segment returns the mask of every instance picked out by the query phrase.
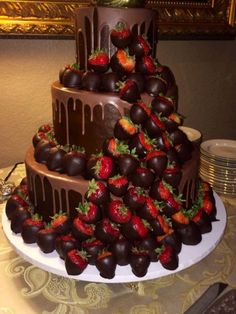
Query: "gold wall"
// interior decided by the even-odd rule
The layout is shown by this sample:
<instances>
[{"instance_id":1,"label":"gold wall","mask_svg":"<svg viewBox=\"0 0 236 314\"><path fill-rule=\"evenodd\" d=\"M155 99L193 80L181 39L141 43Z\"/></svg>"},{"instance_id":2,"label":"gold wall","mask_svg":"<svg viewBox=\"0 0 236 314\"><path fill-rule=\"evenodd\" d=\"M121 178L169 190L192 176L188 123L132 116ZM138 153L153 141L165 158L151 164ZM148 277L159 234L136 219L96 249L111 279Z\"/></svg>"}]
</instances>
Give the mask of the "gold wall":
<instances>
[{"instance_id":1,"label":"gold wall","mask_svg":"<svg viewBox=\"0 0 236 314\"><path fill-rule=\"evenodd\" d=\"M46 40L0 39L0 141L1 145L0 154L0 167L6 166L24 160L25 151L31 144L31 140L35 132L40 125L51 121L51 105L50 84L57 79L59 70L64 64L74 62L75 49L74 40ZM236 139L236 129L235 125L236 115L236 41L160 41L156 52L160 62L170 66L174 73L179 87L179 112L186 116L185 125L200 129L205 139L212 138L221 138Z\"/></svg>"}]
</instances>

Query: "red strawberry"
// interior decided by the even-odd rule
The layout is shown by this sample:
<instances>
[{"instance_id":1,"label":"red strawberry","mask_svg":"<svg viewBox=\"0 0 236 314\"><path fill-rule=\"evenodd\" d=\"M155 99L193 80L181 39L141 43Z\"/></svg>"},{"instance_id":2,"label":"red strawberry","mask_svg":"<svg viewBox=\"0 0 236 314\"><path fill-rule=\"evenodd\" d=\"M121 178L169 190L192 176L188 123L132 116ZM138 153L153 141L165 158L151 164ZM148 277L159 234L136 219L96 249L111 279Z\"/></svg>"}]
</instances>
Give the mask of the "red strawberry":
<instances>
[{"instance_id":1,"label":"red strawberry","mask_svg":"<svg viewBox=\"0 0 236 314\"><path fill-rule=\"evenodd\" d=\"M60 75L60 80L62 84L66 87L72 88L77 87L77 88L81 86L82 78L82 72L77 64L75 64L68 66Z\"/></svg>"},{"instance_id":2,"label":"red strawberry","mask_svg":"<svg viewBox=\"0 0 236 314\"><path fill-rule=\"evenodd\" d=\"M120 22L118 22L115 27L111 32L110 36L112 44L118 48L122 48L123 49L127 47L131 42L132 38L132 34L129 28L126 27L124 23Z\"/></svg>"},{"instance_id":3,"label":"red strawberry","mask_svg":"<svg viewBox=\"0 0 236 314\"><path fill-rule=\"evenodd\" d=\"M122 234L128 239L132 241L140 240L144 238L148 235L149 232L146 221L142 219L138 216L134 214L128 222L122 225Z\"/></svg>"},{"instance_id":4,"label":"red strawberry","mask_svg":"<svg viewBox=\"0 0 236 314\"><path fill-rule=\"evenodd\" d=\"M97 49L89 56L88 61L88 68L102 73L107 71L109 67L109 58L108 54L103 51L104 50Z\"/></svg>"},{"instance_id":5,"label":"red strawberry","mask_svg":"<svg viewBox=\"0 0 236 314\"><path fill-rule=\"evenodd\" d=\"M187 216L180 210L181 211L179 211L175 213L171 216L174 226L179 227L182 225L186 225L189 224L189 220Z\"/></svg>"},{"instance_id":6,"label":"red strawberry","mask_svg":"<svg viewBox=\"0 0 236 314\"><path fill-rule=\"evenodd\" d=\"M161 176L162 176L163 172L165 169L167 165L167 157L166 153L160 150L154 150L148 153L147 154L145 159L147 167L151 169L155 172L156 175Z\"/></svg>"},{"instance_id":7,"label":"red strawberry","mask_svg":"<svg viewBox=\"0 0 236 314\"><path fill-rule=\"evenodd\" d=\"M135 68L136 72L139 72L145 75L150 75L154 73L155 71L155 64L152 58L153 57L147 56L146 55L142 57L137 59L136 61Z\"/></svg>"},{"instance_id":8,"label":"red strawberry","mask_svg":"<svg viewBox=\"0 0 236 314\"><path fill-rule=\"evenodd\" d=\"M128 52L128 51L122 49L118 49L115 53L111 58L110 61L110 65L112 70L120 75L124 75L130 73L134 70L135 66L135 61L134 57L130 56Z\"/></svg>"},{"instance_id":9,"label":"red strawberry","mask_svg":"<svg viewBox=\"0 0 236 314\"><path fill-rule=\"evenodd\" d=\"M140 93L138 87L138 86L135 81L129 79L123 82L118 82L119 91L119 95L121 99L126 101L130 103L133 103L140 99Z\"/></svg>"},{"instance_id":10,"label":"red strawberry","mask_svg":"<svg viewBox=\"0 0 236 314\"><path fill-rule=\"evenodd\" d=\"M156 139L156 146L157 148L166 152L168 152L173 146L171 139L168 133L164 131L161 136Z\"/></svg>"},{"instance_id":11,"label":"red strawberry","mask_svg":"<svg viewBox=\"0 0 236 314\"><path fill-rule=\"evenodd\" d=\"M104 183L100 181L98 181L96 182L93 178L89 183L88 191L86 193L86 198L97 205L105 204L109 201L110 197L110 194L108 189Z\"/></svg>"},{"instance_id":12,"label":"red strawberry","mask_svg":"<svg viewBox=\"0 0 236 314\"><path fill-rule=\"evenodd\" d=\"M122 140L127 140L133 137L137 132L137 127L129 118L124 116L117 121L114 127L114 135L117 139Z\"/></svg>"},{"instance_id":13,"label":"red strawberry","mask_svg":"<svg viewBox=\"0 0 236 314\"><path fill-rule=\"evenodd\" d=\"M135 55L137 57L141 57L150 53L151 49L150 45L149 44L146 40L142 35L138 35L133 39L131 44L129 47L129 52L131 55Z\"/></svg>"},{"instance_id":14,"label":"red strawberry","mask_svg":"<svg viewBox=\"0 0 236 314\"><path fill-rule=\"evenodd\" d=\"M155 219L151 220L150 223L152 230L153 234L157 236L162 236L169 233L170 227L170 223L165 216L161 215L157 215Z\"/></svg>"},{"instance_id":15,"label":"red strawberry","mask_svg":"<svg viewBox=\"0 0 236 314\"><path fill-rule=\"evenodd\" d=\"M40 132L47 133L52 131L52 126L49 124L44 124L40 126L38 130L38 132Z\"/></svg>"},{"instance_id":16,"label":"red strawberry","mask_svg":"<svg viewBox=\"0 0 236 314\"><path fill-rule=\"evenodd\" d=\"M91 224L88 224L84 222L78 217L75 217L72 224L72 233L74 236L74 237L80 241L86 240L87 239L93 236L95 227Z\"/></svg>"},{"instance_id":17,"label":"red strawberry","mask_svg":"<svg viewBox=\"0 0 236 314\"><path fill-rule=\"evenodd\" d=\"M213 196L205 195L202 199L200 207L203 211L205 211L212 221L215 221L216 219L216 208L214 198Z\"/></svg>"},{"instance_id":18,"label":"red strawberry","mask_svg":"<svg viewBox=\"0 0 236 314\"><path fill-rule=\"evenodd\" d=\"M82 273L86 268L88 264L88 261L86 253L83 251L79 251L76 249L72 249L74 250L69 251L66 256L65 263L66 270L69 275L78 275Z\"/></svg>"},{"instance_id":19,"label":"red strawberry","mask_svg":"<svg viewBox=\"0 0 236 314\"><path fill-rule=\"evenodd\" d=\"M18 193L16 190L10 197L7 201L6 206L6 214L8 218L9 219L11 220L15 210L19 207L27 207L29 206L28 197L22 193Z\"/></svg>"},{"instance_id":20,"label":"red strawberry","mask_svg":"<svg viewBox=\"0 0 236 314\"><path fill-rule=\"evenodd\" d=\"M173 247L169 245L163 245L163 246L159 255L159 260L162 266L166 269L171 270L175 270L178 266L178 256L175 251Z\"/></svg>"},{"instance_id":21,"label":"red strawberry","mask_svg":"<svg viewBox=\"0 0 236 314\"><path fill-rule=\"evenodd\" d=\"M157 75L149 75L145 83L145 90L150 96L155 97L159 95L159 94L166 95L167 89L167 84L165 80L159 76Z\"/></svg>"},{"instance_id":22,"label":"red strawberry","mask_svg":"<svg viewBox=\"0 0 236 314\"><path fill-rule=\"evenodd\" d=\"M151 113L151 109L141 100L140 100L133 104L130 110L130 117L133 122L133 123L138 124L143 124L147 119L150 115Z\"/></svg>"},{"instance_id":23,"label":"red strawberry","mask_svg":"<svg viewBox=\"0 0 236 314\"><path fill-rule=\"evenodd\" d=\"M124 195L127 191L128 186L129 184L128 180L126 176L118 175L113 177L112 177L108 179L107 185L111 193L116 196L120 197Z\"/></svg>"},{"instance_id":24,"label":"red strawberry","mask_svg":"<svg viewBox=\"0 0 236 314\"><path fill-rule=\"evenodd\" d=\"M108 210L108 216L112 221L116 223L121 224L127 223L130 219L132 215L131 210L120 200L113 200L109 203Z\"/></svg>"},{"instance_id":25,"label":"red strawberry","mask_svg":"<svg viewBox=\"0 0 236 314\"><path fill-rule=\"evenodd\" d=\"M176 112L172 112L168 117L165 117L163 121L164 121L166 129L169 132L171 132L175 130L180 126L183 124L183 116Z\"/></svg>"},{"instance_id":26,"label":"red strawberry","mask_svg":"<svg viewBox=\"0 0 236 314\"><path fill-rule=\"evenodd\" d=\"M79 205L76 209L78 213L78 217L83 221L89 224L97 222L101 217L101 211L98 205L95 204L91 202L85 201L84 202L79 204Z\"/></svg>"},{"instance_id":27,"label":"red strawberry","mask_svg":"<svg viewBox=\"0 0 236 314\"><path fill-rule=\"evenodd\" d=\"M120 231L117 225L109 220L108 218L103 218L103 219L99 221L96 225L95 230L95 237L105 243L112 243L118 239L120 235Z\"/></svg>"},{"instance_id":28,"label":"red strawberry","mask_svg":"<svg viewBox=\"0 0 236 314\"><path fill-rule=\"evenodd\" d=\"M147 250L142 249L134 247L132 250L132 253L130 257L130 264L133 274L138 277L143 277L147 274L148 268L150 264L150 257Z\"/></svg>"},{"instance_id":29,"label":"red strawberry","mask_svg":"<svg viewBox=\"0 0 236 314\"><path fill-rule=\"evenodd\" d=\"M115 276L116 264L115 258L112 252L107 250L103 250L97 257L95 264L96 266L99 271L101 277L111 279Z\"/></svg>"},{"instance_id":30,"label":"red strawberry","mask_svg":"<svg viewBox=\"0 0 236 314\"><path fill-rule=\"evenodd\" d=\"M41 217L38 214L32 215L31 218L25 219L22 225L21 237L22 236L24 242L27 243L35 243L37 239L37 235L38 231L44 227L44 223Z\"/></svg>"},{"instance_id":31,"label":"red strawberry","mask_svg":"<svg viewBox=\"0 0 236 314\"><path fill-rule=\"evenodd\" d=\"M63 212L60 211L59 213L55 214L52 218L51 225L53 229L57 232L55 233L62 234L66 234L69 232L71 225L71 221L67 213Z\"/></svg>"},{"instance_id":32,"label":"red strawberry","mask_svg":"<svg viewBox=\"0 0 236 314\"><path fill-rule=\"evenodd\" d=\"M87 172L90 177L100 180L106 180L110 177L114 175L115 169L114 163L112 158L108 156L98 154L100 155L96 156L91 156L87 163Z\"/></svg>"}]
</instances>

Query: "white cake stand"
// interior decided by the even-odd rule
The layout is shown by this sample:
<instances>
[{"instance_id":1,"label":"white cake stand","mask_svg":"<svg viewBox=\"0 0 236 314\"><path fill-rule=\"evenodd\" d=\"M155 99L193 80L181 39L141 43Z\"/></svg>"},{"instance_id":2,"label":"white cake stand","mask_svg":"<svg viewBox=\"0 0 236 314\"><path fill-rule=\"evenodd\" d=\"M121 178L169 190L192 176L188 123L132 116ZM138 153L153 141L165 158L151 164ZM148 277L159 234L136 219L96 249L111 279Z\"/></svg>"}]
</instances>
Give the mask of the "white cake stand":
<instances>
[{"instance_id":1,"label":"white cake stand","mask_svg":"<svg viewBox=\"0 0 236 314\"><path fill-rule=\"evenodd\" d=\"M144 277L137 277L133 274L129 265L125 266L117 266L116 271L116 276L112 279L106 279L100 276L98 271L95 266L88 265L88 266L82 274L75 276L68 275L66 271L64 262L55 251L48 254L43 253L36 244L25 244L20 234L15 234L11 231L10 222L5 214L5 210L3 211L2 220L3 229L6 236L17 253L27 261L40 268L57 275L84 281L107 283L122 283L142 281L161 277L178 272L191 266L203 259L215 248L223 236L226 225L227 217L225 208L219 196L214 191L214 196L216 201L217 215L218 220L212 223L212 232L204 234L203 233L202 240L198 245L192 246L182 245L182 249L179 255L179 265L177 269L173 271L167 270L161 266L160 262L151 263L147 273Z\"/></svg>"}]
</instances>

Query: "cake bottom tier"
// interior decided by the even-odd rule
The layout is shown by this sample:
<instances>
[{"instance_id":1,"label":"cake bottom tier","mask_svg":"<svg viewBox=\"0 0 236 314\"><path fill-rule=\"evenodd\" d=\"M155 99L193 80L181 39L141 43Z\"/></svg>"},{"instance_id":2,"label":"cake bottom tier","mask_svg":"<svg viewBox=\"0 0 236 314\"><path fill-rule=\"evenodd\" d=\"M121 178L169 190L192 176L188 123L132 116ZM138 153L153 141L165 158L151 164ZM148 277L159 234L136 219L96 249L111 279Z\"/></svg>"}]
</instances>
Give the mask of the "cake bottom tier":
<instances>
[{"instance_id":1,"label":"cake bottom tier","mask_svg":"<svg viewBox=\"0 0 236 314\"><path fill-rule=\"evenodd\" d=\"M73 218L77 213L76 208L83 199L88 187L88 181L79 176L72 177L65 174L60 174L60 173L48 170L46 166L37 162L34 157L34 149L32 146L26 153L25 163L29 195L30 201L34 207L37 213L41 215L45 221L50 221L52 216L61 211L66 212ZM186 207L191 207L197 193L198 184L199 154L198 149L195 149L190 160L185 163L182 169L182 178L179 186L178 193L183 195L183 198L186 199Z\"/></svg>"}]
</instances>

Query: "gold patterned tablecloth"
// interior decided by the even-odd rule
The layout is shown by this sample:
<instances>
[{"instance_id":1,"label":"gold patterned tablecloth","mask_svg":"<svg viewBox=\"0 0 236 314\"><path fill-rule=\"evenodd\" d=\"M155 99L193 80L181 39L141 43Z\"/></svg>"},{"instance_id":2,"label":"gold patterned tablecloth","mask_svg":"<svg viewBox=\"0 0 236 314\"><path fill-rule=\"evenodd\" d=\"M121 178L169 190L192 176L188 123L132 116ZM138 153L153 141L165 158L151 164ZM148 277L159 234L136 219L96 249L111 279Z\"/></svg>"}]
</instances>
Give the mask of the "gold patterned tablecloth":
<instances>
[{"instance_id":1,"label":"gold patterned tablecloth","mask_svg":"<svg viewBox=\"0 0 236 314\"><path fill-rule=\"evenodd\" d=\"M14 313L21 314L41 313L46 314L86 314L90 313L103 314L180 314L189 308L209 286L215 282L225 282L232 288L236 288L236 199L222 197L227 213L227 225L224 236L216 249L200 262L185 270L162 278L130 284L106 284L78 281L58 276L38 268L19 257L7 240L1 226L0 231L0 314L10 314ZM24 165L20 163L11 175L9 180L18 184L25 175ZM0 178L5 178L12 168L0 169ZM4 203L0 205L1 211L4 207Z\"/></svg>"}]
</instances>

